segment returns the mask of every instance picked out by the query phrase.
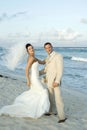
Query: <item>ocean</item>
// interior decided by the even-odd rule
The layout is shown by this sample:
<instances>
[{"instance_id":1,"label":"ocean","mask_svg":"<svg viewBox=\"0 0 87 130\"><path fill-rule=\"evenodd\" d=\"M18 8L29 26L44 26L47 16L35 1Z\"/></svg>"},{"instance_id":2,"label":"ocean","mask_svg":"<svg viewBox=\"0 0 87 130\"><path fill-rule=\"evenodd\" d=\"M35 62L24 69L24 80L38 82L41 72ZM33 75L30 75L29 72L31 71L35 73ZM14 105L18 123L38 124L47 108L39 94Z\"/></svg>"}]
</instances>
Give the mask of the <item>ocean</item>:
<instances>
[{"instance_id":1,"label":"ocean","mask_svg":"<svg viewBox=\"0 0 87 130\"><path fill-rule=\"evenodd\" d=\"M64 71L62 80L62 84L61 87L65 87L70 88L76 91L78 91L82 93L87 93L87 47L54 47L54 50L62 54L64 59ZM4 75L6 77L15 79L19 79L26 82L25 71L26 64L27 60L27 54L24 49L17 45L17 46L11 48L5 47L0 47L0 75ZM35 47L35 53L36 57L43 60L47 55L43 47ZM39 69L41 69L45 66L41 65L40 64Z\"/></svg>"}]
</instances>

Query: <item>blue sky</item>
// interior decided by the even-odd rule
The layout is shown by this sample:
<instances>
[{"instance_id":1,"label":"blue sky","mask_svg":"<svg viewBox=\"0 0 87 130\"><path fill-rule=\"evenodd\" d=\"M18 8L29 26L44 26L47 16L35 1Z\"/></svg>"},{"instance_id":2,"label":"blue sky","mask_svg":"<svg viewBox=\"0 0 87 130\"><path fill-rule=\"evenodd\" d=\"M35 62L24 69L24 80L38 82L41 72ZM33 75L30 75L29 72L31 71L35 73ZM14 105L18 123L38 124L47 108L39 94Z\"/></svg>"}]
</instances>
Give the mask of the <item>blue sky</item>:
<instances>
[{"instance_id":1,"label":"blue sky","mask_svg":"<svg viewBox=\"0 0 87 130\"><path fill-rule=\"evenodd\" d=\"M48 41L53 43L54 46L87 46L87 0L13 0L15 1L9 0L4 0L2 1L0 0L0 45L6 45L20 43L26 42L25 43L29 42L36 46L43 46L44 43Z\"/></svg>"}]
</instances>

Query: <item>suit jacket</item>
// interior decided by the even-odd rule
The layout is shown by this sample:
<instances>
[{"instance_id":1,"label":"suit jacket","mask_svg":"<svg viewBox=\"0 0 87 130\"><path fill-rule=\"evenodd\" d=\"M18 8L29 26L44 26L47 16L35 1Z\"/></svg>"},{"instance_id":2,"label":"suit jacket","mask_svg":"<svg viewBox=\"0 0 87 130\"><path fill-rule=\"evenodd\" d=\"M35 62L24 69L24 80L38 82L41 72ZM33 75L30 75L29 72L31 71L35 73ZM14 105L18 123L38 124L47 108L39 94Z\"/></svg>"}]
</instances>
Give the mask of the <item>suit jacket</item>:
<instances>
[{"instance_id":1,"label":"suit jacket","mask_svg":"<svg viewBox=\"0 0 87 130\"><path fill-rule=\"evenodd\" d=\"M63 59L62 55L58 53L53 51L51 55L52 56L47 57L46 61L46 65L44 71L46 74L46 80L49 88L50 87L54 87L52 85L54 81L58 83L60 85L61 80L63 72Z\"/></svg>"}]
</instances>

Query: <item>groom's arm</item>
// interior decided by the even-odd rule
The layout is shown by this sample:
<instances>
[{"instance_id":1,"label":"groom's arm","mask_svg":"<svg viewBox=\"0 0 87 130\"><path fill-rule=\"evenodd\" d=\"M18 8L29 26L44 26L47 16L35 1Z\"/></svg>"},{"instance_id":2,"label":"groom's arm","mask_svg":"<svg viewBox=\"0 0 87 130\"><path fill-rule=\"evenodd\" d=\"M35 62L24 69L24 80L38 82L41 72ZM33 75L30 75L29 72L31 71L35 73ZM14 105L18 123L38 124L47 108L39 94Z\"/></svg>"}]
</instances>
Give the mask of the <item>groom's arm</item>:
<instances>
[{"instance_id":1,"label":"groom's arm","mask_svg":"<svg viewBox=\"0 0 87 130\"><path fill-rule=\"evenodd\" d=\"M42 75L44 75L41 80L42 83L46 83L47 81L46 82L46 77L45 73L46 75L45 69L45 68L39 71L39 73L40 77Z\"/></svg>"},{"instance_id":2,"label":"groom's arm","mask_svg":"<svg viewBox=\"0 0 87 130\"><path fill-rule=\"evenodd\" d=\"M55 84L60 85L61 84L61 80L62 78L64 65L63 64L63 59L62 55L58 55L56 58L56 72L57 72L54 83L54 87L57 85Z\"/></svg>"},{"instance_id":3,"label":"groom's arm","mask_svg":"<svg viewBox=\"0 0 87 130\"><path fill-rule=\"evenodd\" d=\"M39 75L43 75L47 72L45 72L45 68L39 71Z\"/></svg>"}]
</instances>

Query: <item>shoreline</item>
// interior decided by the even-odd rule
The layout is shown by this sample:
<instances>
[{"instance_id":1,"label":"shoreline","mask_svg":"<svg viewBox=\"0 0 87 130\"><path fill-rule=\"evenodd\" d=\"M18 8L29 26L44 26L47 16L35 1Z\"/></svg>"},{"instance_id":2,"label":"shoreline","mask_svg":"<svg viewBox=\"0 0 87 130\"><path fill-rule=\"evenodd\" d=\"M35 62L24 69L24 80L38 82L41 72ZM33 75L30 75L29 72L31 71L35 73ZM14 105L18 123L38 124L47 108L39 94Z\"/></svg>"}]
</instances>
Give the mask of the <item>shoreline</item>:
<instances>
[{"instance_id":1,"label":"shoreline","mask_svg":"<svg viewBox=\"0 0 87 130\"><path fill-rule=\"evenodd\" d=\"M54 130L86 130L87 128L87 96L83 94L85 93L80 93L65 87L66 86L62 86L61 88L62 92L62 96L64 101L65 109L65 113L67 118L66 122L62 123L58 123L57 124L58 120L57 116L52 115L49 117L48 117L44 115L38 119L24 118L20 118L5 116L0 116L0 130L13 130L11 129L18 130L25 130L23 129L30 130L49 130L47 129ZM13 80L13 77L11 78L8 77L8 78L3 75L0 75L0 108L3 106L12 104L14 100L17 96L23 92L28 90L29 89L26 84L26 82L24 82L18 79L17 80Z\"/></svg>"}]
</instances>

